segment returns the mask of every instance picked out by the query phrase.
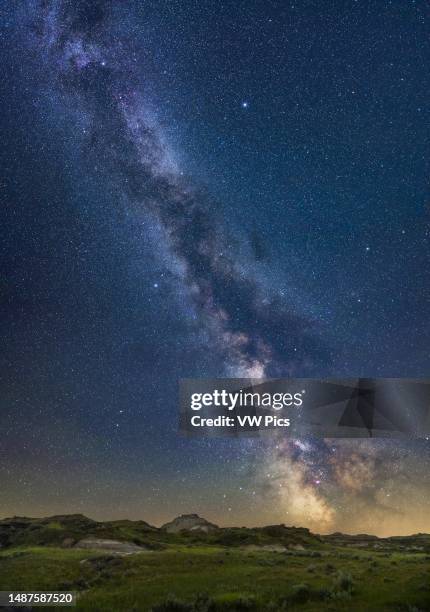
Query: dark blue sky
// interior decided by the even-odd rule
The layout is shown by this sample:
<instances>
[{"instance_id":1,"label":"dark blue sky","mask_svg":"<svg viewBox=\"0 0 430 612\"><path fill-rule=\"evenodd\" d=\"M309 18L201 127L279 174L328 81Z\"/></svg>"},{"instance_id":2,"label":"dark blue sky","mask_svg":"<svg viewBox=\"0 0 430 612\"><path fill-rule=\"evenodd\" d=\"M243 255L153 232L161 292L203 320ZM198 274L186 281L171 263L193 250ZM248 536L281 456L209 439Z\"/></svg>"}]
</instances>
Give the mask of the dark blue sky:
<instances>
[{"instance_id":1,"label":"dark blue sky","mask_svg":"<svg viewBox=\"0 0 430 612\"><path fill-rule=\"evenodd\" d=\"M3 3L2 99L1 290L2 388L0 466L8 496L0 501L0 514L42 514L81 510L95 516L139 516L158 523L183 510L204 512L219 521L241 522L250 503L262 522L284 518L273 514L260 480L261 462L280 464L270 448L256 443L187 441L177 436L176 382L180 376L230 375L263 372L270 375L427 376L429 365L429 215L428 170L429 10L427 2L101 2ZM390 463L395 508L401 507L406 461L398 463L398 453L408 457L417 518L426 506L428 449L421 441L398 448L376 441L368 454L375 457L373 494L362 499L370 513L375 496L385 487L383 463ZM314 493L338 512L335 526L354 529L359 523L348 524L340 498L350 495L334 478L325 443L308 443L304 457L289 453L307 484L309 470L323 470L328 491Z\"/></svg>"},{"instance_id":2,"label":"dark blue sky","mask_svg":"<svg viewBox=\"0 0 430 612\"><path fill-rule=\"evenodd\" d=\"M256 226L266 247L272 281L292 296L297 292L307 308L328 323L341 343L357 347L345 357L345 371L388 375L425 374L428 367L427 330L429 270L428 219L428 107L426 99L429 86L428 8L425 3L385 2L327 2L323 9L313 2L290 3L230 3L212 8L206 3L159 13L153 32L155 41L165 27L170 44L157 55L166 72L162 108L173 116L183 150L215 194L231 220L251 232Z\"/></svg>"}]
</instances>

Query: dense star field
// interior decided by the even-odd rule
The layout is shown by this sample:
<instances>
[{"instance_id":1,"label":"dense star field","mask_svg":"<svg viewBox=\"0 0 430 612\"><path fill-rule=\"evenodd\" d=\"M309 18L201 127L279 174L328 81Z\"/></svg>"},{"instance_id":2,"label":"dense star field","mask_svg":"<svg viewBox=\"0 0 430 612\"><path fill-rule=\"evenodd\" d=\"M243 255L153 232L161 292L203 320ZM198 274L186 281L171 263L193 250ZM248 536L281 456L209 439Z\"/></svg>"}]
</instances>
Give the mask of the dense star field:
<instances>
[{"instance_id":1,"label":"dense star field","mask_svg":"<svg viewBox=\"0 0 430 612\"><path fill-rule=\"evenodd\" d=\"M1 367L0 516L84 513L94 518L141 518L158 525L183 512L197 512L220 525L296 524L323 533L336 530L387 535L430 531L430 444L425 431L421 440L188 440L177 435L177 382L180 377L344 376L429 377L430 249L428 174L429 7L426 1L273 2L29 0L2 4L1 207Z\"/></svg>"}]
</instances>

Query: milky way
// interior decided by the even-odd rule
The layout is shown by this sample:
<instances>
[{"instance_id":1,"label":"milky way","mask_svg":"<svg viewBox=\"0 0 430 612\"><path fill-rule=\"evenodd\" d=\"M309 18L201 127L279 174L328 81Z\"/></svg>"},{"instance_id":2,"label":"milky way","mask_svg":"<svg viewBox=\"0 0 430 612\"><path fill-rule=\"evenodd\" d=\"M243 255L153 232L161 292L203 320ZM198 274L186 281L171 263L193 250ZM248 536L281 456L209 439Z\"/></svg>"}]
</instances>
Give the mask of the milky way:
<instances>
[{"instance_id":1,"label":"milky way","mask_svg":"<svg viewBox=\"0 0 430 612\"><path fill-rule=\"evenodd\" d=\"M9 32L17 51L8 59L13 103L36 109L28 118L13 115L13 104L6 103L16 149L6 156L19 166L10 170L10 267L15 269L18 251L25 262L10 282L10 310L5 337L10 337L5 461L1 468L11 492L0 513L42 514L80 510L101 518L114 513L161 522L182 511L198 512L224 524L296 523L324 533L333 529L387 533L429 530L429 441L206 441L185 441L176 436L176 381L179 375L263 377L345 375L423 375L427 360L425 283L428 237L421 208L412 214L406 205L421 176L407 146L423 132L418 127L399 144L394 137L398 125L417 126L423 105L416 75L409 74L410 94L403 94L410 65L420 66L413 44L405 67L389 45L382 69L377 63L374 45L396 39L399 15L389 15L394 34L388 35L373 15L364 17L372 27L361 31L355 5L341 23L336 12L320 16L327 36L309 36L313 22L294 8L266 8L272 17L256 5L247 14L232 4L230 8L183 3L163 4L55 0L23 3L10 10ZM211 20L222 23L222 36L188 27L188 9L204 31ZM23 449L45 449L38 462L22 463ZM176 112L180 116L192 99L193 115L185 121L171 119ZM204 80L200 54L212 79ZM208 182L192 176L197 165ZM395 193L390 185L404 168ZM418 9L416 32L425 24ZM355 51L344 50L345 40L352 40ZM391 79L374 98L382 78ZM179 40L169 39L168 22ZM173 113L164 110L172 98ZM391 120L392 105L400 110ZM383 124L381 108L390 118Z\"/></svg>"},{"instance_id":2,"label":"milky way","mask_svg":"<svg viewBox=\"0 0 430 612\"><path fill-rule=\"evenodd\" d=\"M354 532L359 531L389 535L395 532L408 533L428 530L427 510L429 478L417 468L409 449L396 441L380 442L373 440L336 440L314 441L282 441L270 451L259 472L260 482L266 500L270 499L286 512L289 523L298 524L304 523L317 532L329 532L335 530ZM425 457L425 442L420 449ZM416 502L411 505L411 498Z\"/></svg>"},{"instance_id":3,"label":"milky way","mask_svg":"<svg viewBox=\"0 0 430 612\"><path fill-rule=\"evenodd\" d=\"M211 342L217 347L230 375L259 377L295 373L304 368L310 373L325 351L311 336L312 322L299 315L279 297L264 294L257 282L236 262L234 252L213 212L213 204L205 195L181 180L180 170L174 164L159 127L151 118L144 92L137 89L136 64L129 60L127 51L119 39L111 43L109 33L109 3L59 3L53 2L35 10L39 18L35 23L36 41L47 66L54 74L52 85L68 95L67 103L89 121L88 134L95 156L100 159L105 171L112 176L131 204L139 206L153 214L162 226L168 246L173 256L178 258L186 287L198 309L202 322L211 331Z\"/></svg>"}]
</instances>

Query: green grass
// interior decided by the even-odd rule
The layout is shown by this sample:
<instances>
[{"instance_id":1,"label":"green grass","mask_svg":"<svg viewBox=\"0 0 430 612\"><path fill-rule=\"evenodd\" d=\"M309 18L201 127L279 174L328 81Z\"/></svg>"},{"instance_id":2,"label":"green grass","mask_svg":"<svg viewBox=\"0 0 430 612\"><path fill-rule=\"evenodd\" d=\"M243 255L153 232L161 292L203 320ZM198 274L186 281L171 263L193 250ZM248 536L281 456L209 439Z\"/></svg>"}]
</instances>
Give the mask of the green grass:
<instances>
[{"instance_id":1,"label":"green grass","mask_svg":"<svg viewBox=\"0 0 430 612\"><path fill-rule=\"evenodd\" d=\"M257 551L249 552L236 547L173 545L166 549L123 557L115 557L86 550L45 547L15 547L0 552L0 590L76 590L79 594L77 610L127 612L149 610L170 596L185 602L193 602L200 593L207 593L212 599L212 610L267 610L267 603L272 602L271 612L284 609L305 611L344 610L365 612L384 611L430 610L430 561L424 553L406 554L399 552L391 554L350 549L346 551L333 548L321 551L295 551L287 554Z\"/></svg>"}]
</instances>

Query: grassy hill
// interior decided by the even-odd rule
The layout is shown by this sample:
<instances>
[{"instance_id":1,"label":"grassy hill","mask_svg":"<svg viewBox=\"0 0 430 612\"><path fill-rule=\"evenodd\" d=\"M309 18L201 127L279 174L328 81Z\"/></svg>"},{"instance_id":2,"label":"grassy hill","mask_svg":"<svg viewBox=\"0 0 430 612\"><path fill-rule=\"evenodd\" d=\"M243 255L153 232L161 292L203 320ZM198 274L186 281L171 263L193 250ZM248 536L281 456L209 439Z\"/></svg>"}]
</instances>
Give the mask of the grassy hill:
<instances>
[{"instance_id":1,"label":"grassy hill","mask_svg":"<svg viewBox=\"0 0 430 612\"><path fill-rule=\"evenodd\" d=\"M78 593L77 609L90 611L217 612L240 610L258 611L299 610L307 611L336 610L417 612L430 610L430 536L423 534L406 537L380 539L365 535L351 536L340 534L317 536L304 529L280 525L251 529L243 528L215 529L209 533L190 530L172 534L141 521L96 522L79 514L40 519L14 518L0 521L0 590L72 590ZM100 548L106 540L131 543L140 547L134 555ZM83 541L95 545L95 549L82 547Z\"/></svg>"},{"instance_id":2,"label":"grassy hill","mask_svg":"<svg viewBox=\"0 0 430 612\"><path fill-rule=\"evenodd\" d=\"M209 532L185 530L177 533L171 533L162 528L158 529L143 521L122 520L107 522L97 522L82 515L54 516L40 519L21 517L0 520L0 547L23 546L60 546L65 548L75 546L80 540L90 537L128 541L152 549L158 549L169 545L181 543L188 544L197 543L211 545L239 546L248 544L261 545L281 544L286 546L293 545L313 546L317 547L322 545L322 539L318 536L311 534L308 529L303 528L287 527L283 525L251 529L247 528L218 528Z\"/></svg>"}]
</instances>

